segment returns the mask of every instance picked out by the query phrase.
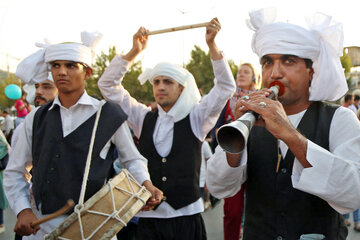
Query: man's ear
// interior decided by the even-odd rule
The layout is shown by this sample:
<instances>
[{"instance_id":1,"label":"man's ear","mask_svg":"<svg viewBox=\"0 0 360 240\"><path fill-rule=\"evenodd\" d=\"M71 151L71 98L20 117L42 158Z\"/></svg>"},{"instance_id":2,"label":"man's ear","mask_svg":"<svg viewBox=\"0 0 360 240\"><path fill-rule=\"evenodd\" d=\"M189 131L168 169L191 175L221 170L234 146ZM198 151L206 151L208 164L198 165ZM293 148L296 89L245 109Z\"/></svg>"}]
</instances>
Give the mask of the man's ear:
<instances>
[{"instance_id":1,"label":"man's ear","mask_svg":"<svg viewBox=\"0 0 360 240\"><path fill-rule=\"evenodd\" d=\"M311 84L313 77L314 73L314 69L313 68L309 68L309 86L311 86Z\"/></svg>"},{"instance_id":2,"label":"man's ear","mask_svg":"<svg viewBox=\"0 0 360 240\"><path fill-rule=\"evenodd\" d=\"M92 74L93 73L93 69L89 67L88 66L85 70L85 80L88 80Z\"/></svg>"}]
</instances>

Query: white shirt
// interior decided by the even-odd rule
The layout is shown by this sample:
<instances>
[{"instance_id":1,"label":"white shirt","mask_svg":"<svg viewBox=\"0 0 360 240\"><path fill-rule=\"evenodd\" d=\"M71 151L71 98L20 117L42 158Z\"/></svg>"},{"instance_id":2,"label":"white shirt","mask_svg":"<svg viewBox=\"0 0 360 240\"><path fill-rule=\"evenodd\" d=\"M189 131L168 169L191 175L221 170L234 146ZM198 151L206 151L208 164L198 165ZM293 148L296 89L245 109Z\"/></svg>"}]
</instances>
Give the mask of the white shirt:
<instances>
[{"instance_id":1,"label":"white shirt","mask_svg":"<svg viewBox=\"0 0 360 240\"><path fill-rule=\"evenodd\" d=\"M9 115L7 115L4 120L4 122L1 128L3 132L6 136L9 134L12 129L14 129L14 122Z\"/></svg>"},{"instance_id":2,"label":"white shirt","mask_svg":"<svg viewBox=\"0 0 360 240\"><path fill-rule=\"evenodd\" d=\"M15 130L14 128L13 134L11 140L11 146L14 148L19 138L19 134L23 131L23 123L20 123L16 128Z\"/></svg>"},{"instance_id":3,"label":"white shirt","mask_svg":"<svg viewBox=\"0 0 360 240\"><path fill-rule=\"evenodd\" d=\"M307 148L306 159L313 166L305 169L295 157L292 173L292 181L293 187L297 189L319 197L327 202L337 211L342 214L353 211L360 208L360 125L359 121L353 113L348 109L340 106L335 112L330 126L329 139L329 151L328 151L309 140L307 142ZM227 162L225 153L219 146L212 158L208 160L207 171L207 185L210 192L217 198L223 198L232 196L240 190L241 185L247 178L247 153L245 147L239 166L234 168L229 166ZM288 116L291 123L296 128L298 124L306 111L294 115ZM289 148L282 142L280 148L284 157Z\"/></svg>"},{"instance_id":4,"label":"white shirt","mask_svg":"<svg viewBox=\"0 0 360 240\"><path fill-rule=\"evenodd\" d=\"M224 57L222 60L212 61L215 76L214 85L208 95L202 98L201 102L194 107L190 113L190 120L192 131L199 140L203 141L207 134L214 126L226 102L232 95L235 91L235 82L230 69ZM144 117L151 109L130 96L128 92L121 84L123 78L129 67L130 63L125 60L120 56L115 56L111 63L103 74L98 83L100 89L104 97L109 100L120 104L122 108L128 116L128 124L133 130L136 136L140 138ZM165 157L168 155L172 146L173 138L174 117L167 113L158 105L159 114L154 131L153 138L156 149L160 156ZM141 212L138 216L142 217L163 218L169 218L187 215L192 215L203 211L203 204L200 197L196 202L177 210L173 209L168 203L164 202L154 211Z\"/></svg>"},{"instance_id":5,"label":"white shirt","mask_svg":"<svg viewBox=\"0 0 360 240\"><path fill-rule=\"evenodd\" d=\"M209 143L206 141L204 141L202 145L201 154L201 164L199 180L199 185L200 187L204 187L205 186L206 178L206 170L207 160L212 156L212 152Z\"/></svg>"},{"instance_id":6,"label":"white shirt","mask_svg":"<svg viewBox=\"0 0 360 240\"><path fill-rule=\"evenodd\" d=\"M23 123L23 129L19 136L18 140L10 155L9 162L5 171L3 185L10 205L16 215L26 208L31 208L29 189L29 184L23 176L29 173L24 166L31 164L32 154L31 156L33 119L38 108L31 111L26 117ZM150 179L147 169L147 161L138 151L133 142L128 125L124 122L117 130L112 137L104 147L100 153L100 157L105 158L112 142L116 147L120 161L124 165L140 184ZM84 92L76 104L67 109L61 105L57 95L52 105L49 110L55 105L59 105L64 137L76 129L84 122L97 112L98 108L100 102ZM34 239L42 239L43 234L52 229L62 222L63 216L41 225L42 231L39 231ZM34 213L40 218L45 217L33 207ZM22 239L32 239L33 235ZM73 200L77 202L78 198Z\"/></svg>"},{"instance_id":7,"label":"white shirt","mask_svg":"<svg viewBox=\"0 0 360 240\"><path fill-rule=\"evenodd\" d=\"M357 109L355 105L353 104L347 107L352 110L356 115L357 113Z\"/></svg>"}]
</instances>

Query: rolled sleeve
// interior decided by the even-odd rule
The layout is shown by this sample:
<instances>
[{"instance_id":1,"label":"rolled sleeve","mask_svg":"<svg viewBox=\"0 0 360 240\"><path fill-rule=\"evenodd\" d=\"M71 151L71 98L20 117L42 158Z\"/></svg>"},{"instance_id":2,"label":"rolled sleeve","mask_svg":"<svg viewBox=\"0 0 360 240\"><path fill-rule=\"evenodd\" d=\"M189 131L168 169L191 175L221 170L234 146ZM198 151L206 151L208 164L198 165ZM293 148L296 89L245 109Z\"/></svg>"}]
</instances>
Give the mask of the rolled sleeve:
<instances>
[{"instance_id":1,"label":"rolled sleeve","mask_svg":"<svg viewBox=\"0 0 360 240\"><path fill-rule=\"evenodd\" d=\"M314 193L322 194L326 192L326 188L328 183L332 167L333 167L334 156L329 152L315 144L312 141L308 140L307 149L307 155L306 155L308 162L313 166L308 168L304 168L296 158L295 159L292 178L294 187L300 190L304 190L309 189Z\"/></svg>"},{"instance_id":2,"label":"rolled sleeve","mask_svg":"<svg viewBox=\"0 0 360 240\"><path fill-rule=\"evenodd\" d=\"M207 165L206 183L209 190L214 196L221 199L222 198L230 197L236 194L240 189L242 184L245 180L247 176L246 171L247 164L246 157L246 153L242 158L239 166L234 168L229 165L226 158L226 153L222 148L218 146L213 156L208 160Z\"/></svg>"},{"instance_id":3,"label":"rolled sleeve","mask_svg":"<svg viewBox=\"0 0 360 240\"><path fill-rule=\"evenodd\" d=\"M296 158L294 162L292 178L293 187L300 190L317 196L328 202L335 210L342 214L350 212L360 208L360 125L354 114L347 109L341 107L336 110L330 127L329 142L329 151L308 140L306 157L308 162L313 166L305 169Z\"/></svg>"}]
</instances>

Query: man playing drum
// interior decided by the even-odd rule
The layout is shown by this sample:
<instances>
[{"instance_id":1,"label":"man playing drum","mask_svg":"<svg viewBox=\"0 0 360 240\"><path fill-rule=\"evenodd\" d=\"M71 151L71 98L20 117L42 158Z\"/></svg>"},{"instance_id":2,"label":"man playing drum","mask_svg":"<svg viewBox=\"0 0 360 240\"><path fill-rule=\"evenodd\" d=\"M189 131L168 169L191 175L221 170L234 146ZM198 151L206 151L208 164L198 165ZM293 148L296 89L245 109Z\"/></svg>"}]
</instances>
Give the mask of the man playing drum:
<instances>
[{"instance_id":1,"label":"man playing drum","mask_svg":"<svg viewBox=\"0 0 360 240\"><path fill-rule=\"evenodd\" d=\"M14 229L18 234L26 236L22 239L41 239L67 217L62 216L45 223L40 228L31 226L32 222L56 211L66 204L68 199L72 199L76 202L79 198L83 175L96 113L100 102L87 94L85 90L85 81L92 75L91 60L93 43L98 42L99 34L82 32L82 41L87 45L76 43L66 43L49 45L26 58L18 65L17 73L25 72L22 80L29 82L35 80L47 69L49 63L55 84L58 89L58 94L54 100L31 112L24 122L24 128L11 155L11 159L5 173L4 187L11 206L18 219ZM113 159L115 147L121 161L139 183L143 184L153 195L148 204L150 208L161 200L163 194L151 184L147 168L147 160L141 156L133 143L128 126L125 121L127 117L118 105L106 102L102 108L92 156L91 165L85 196L85 200L97 192L104 184L107 179L113 176ZM26 172L25 165L31 160L33 168L31 168L33 197L30 202L29 186L24 177Z\"/></svg>"},{"instance_id":2,"label":"man playing drum","mask_svg":"<svg viewBox=\"0 0 360 240\"><path fill-rule=\"evenodd\" d=\"M249 22L255 33L252 42L253 51L259 56L262 67L263 84L267 88L276 80L285 88L284 94L278 97L278 101L267 98L269 90L263 90L249 94L247 98L238 102L237 118L247 110L251 110L261 115L256 122L256 126L252 128L244 151L239 154L225 153L219 146L208 164L207 181L210 192L219 198L229 197L237 193L243 182L247 180L246 204L245 213L244 240L261 239L321 239L342 240L346 239L347 231L342 214L360 208L360 123L349 109L330 104L322 101L334 101L342 97L348 89L340 60L343 49L342 42L343 38L342 25L338 23L333 23L331 17L319 14L308 20L310 30L297 25L280 22L272 22L275 18L275 8L251 12Z\"/></svg>"},{"instance_id":3,"label":"man playing drum","mask_svg":"<svg viewBox=\"0 0 360 240\"><path fill-rule=\"evenodd\" d=\"M220 22L215 18L206 26L206 41L209 47L215 76L214 87L207 96L200 101L200 94L193 76L185 68L169 63L159 63L151 70L146 70L138 79L144 83L147 79L152 83L154 96L158 109L154 112L148 107L131 97L121 84L123 78L130 64L140 52L145 49L148 39L145 28L140 28L133 38L133 48L125 55L115 57L98 82L99 87L104 97L119 104L129 116L127 120L139 141L140 152L148 159L148 166L152 182L164 192L164 200L156 210L140 213L137 240L150 239L206 239L206 235L204 223L200 214L203 210L203 204L200 197L199 184L199 175L201 159L201 145L207 134L213 127L222 109L235 90L235 84L233 76L225 59L215 44L215 37L220 29Z\"/></svg>"}]
</instances>

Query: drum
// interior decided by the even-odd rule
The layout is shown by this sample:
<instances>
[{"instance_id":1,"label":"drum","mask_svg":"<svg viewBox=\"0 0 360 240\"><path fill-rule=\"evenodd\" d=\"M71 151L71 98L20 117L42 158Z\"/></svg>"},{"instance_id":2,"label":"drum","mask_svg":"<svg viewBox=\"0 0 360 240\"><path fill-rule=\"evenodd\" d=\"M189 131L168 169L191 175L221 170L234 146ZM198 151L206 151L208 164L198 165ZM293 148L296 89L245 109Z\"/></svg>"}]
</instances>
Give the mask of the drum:
<instances>
[{"instance_id":1,"label":"drum","mask_svg":"<svg viewBox=\"0 0 360 240\"><path fill-rule=\"evenodd\" d=\"M126 225L145 205L147 200L151 197L151 193L138 183L125 168L120 173L113 178L93 196L85 202L83 206L76 206L73 213L66 218L58 227L44 238L48 240L58 239L63 240L101 240L110 239Z\"/></svg>"}]
</instances>

